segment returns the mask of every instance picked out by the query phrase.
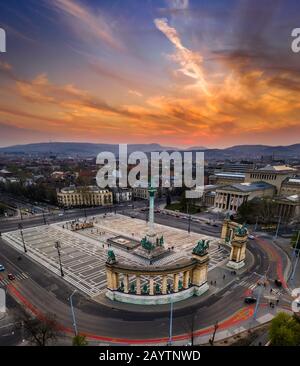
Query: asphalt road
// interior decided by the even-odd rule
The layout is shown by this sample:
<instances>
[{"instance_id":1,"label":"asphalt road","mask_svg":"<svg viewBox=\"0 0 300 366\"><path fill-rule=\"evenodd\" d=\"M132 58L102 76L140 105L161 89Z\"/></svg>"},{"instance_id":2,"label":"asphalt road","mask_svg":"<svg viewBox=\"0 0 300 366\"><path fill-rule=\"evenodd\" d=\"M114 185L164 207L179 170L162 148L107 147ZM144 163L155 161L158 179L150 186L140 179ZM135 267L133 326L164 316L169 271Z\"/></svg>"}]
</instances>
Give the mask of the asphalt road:
<instances>
[{"instance_id":1,"label":"asphalt road","mask_svg":"<svg viewBox=\"0 0 300 366\"><path fill-rule=\"evenodd\" d=\"M162 306L160 311L135 312L134 310L120 310L94 303L78 293L74 297L74 302L78 329L82 332L111 337L138 339L168 337L169 311L169 305ZM3 244L1 243L0 261L6 266L8 271L15 273L25 270L32 271L29 279L16 283L15 286L19 293L44 313L56 313L58 322L68 328L72 328L71 313L68 298L73 289L67 285L57 277L51 276L38 266L34 264L29 264L24 257L16 266L9 258L16 259L12 248L3 250ZM243 294L246 289L236 288L232 296L214 295L206 300L200 301L188 301L186 308L177 308L175 303L173 330L175 335L190 332L193 324L194 329L202 328L212 324L218 319L223 319L229 316L243 306ZM191 300L199 300L194 298Z\"/></svg>"},{"instance_id":2,"label":"asphalt road","mask_svg":"<svg viewBox=\"0 0 300 366\"><path fill-rule=\"evenodd\" d=\"M74 297L77 325L80 332L97 335L112 337L135 339L146 339L168 336L169 322L169 306L165 305L142 312L138 308L131 306L121 310L115 308L114 302L109 306L102 305L88 299L80 293L76 293ZM43 313L55 313L60 324L69 329L72 328L71 314L68 297L74 289L59 278L24 256L21 261L17 260L19 254L0 240L0 262L6 266L8 271L15 273L25 272L29 274L29 278L23 281L18 281L13 285L19 294ZM243 301L245 288L238 286L231 285L215 295L189 299L185 303L185 307L180 303L174 305L173 335L188 333L193 330L213 325L217 321L227 318L244 306ZM266 273L274 278L277 274L277 268L272 256L259 241L250 240L248 247L255 259L254 265L240 279L248 277L254 272L262 275ZM179 228L187 228L187 221L162 215L156 215L156 222ZM209 229L198 223L191 223L191 231L202 232L205 228L207 235ZM78 217L82 212L75 211L64 215L63 220ZM25 227L41 223L41 218L36 218L26 221ZM2 230L9 230L10 224L2 224ZM93 209L88 211L88 215L99 213L99 209L93 211ZM137 216L146 219L147 214L137 212ZM219 235L220 228L214 228L216 231L215 235ZM127 214L131 215L131 211L127 209Z\"/></svg>"}]
</instances>

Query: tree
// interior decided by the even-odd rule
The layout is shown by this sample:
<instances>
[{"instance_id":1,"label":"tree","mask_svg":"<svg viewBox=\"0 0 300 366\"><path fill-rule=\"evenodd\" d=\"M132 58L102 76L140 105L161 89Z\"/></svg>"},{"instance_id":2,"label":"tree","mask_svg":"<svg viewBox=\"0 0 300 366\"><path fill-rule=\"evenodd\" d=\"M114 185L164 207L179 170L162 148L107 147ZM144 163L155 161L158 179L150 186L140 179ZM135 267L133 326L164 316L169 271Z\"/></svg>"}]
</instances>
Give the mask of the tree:
<instances>
[{"instance_id":1,"label":"tree","mask_svg":"<svg viewBox=\"0 0 300 366\"><path fill-rule=\"evenodd\" d=\"M77 334L79 335L74 336L73 338L72 345L75 346L86 346L88 345L88 341L87 341L85 336L83 335Z\"/></svg>"},{"instance_id":2,"label":"tree","mask_svg":"<svg viewBox=\"0 0 300 366\"><path fill-rule=\"evenodd\" d=\"M277 204L270 198L257 198L250 201L243 203L238 209L238 222L246 222L253 225L258 217L258 222L266 224L274 223L276 220L275 218L277 214Z\"/></svg>"},{"instance_id":3,"label":"tree","mask_svg":"<svg viewBox=\"0 0 300 366\"><path fill-rule=\"evenodd\" d=\"M25 331L28 336L29 342L37 346L47 346L51 342L55 342L61 333L55 315L49 313L44 316L38 317L34 317L28 314L27 312L23 311L20 317L20 322L23 326Z\"/></svg>"},{"instance_id":4,"label":"tree","mask_svg":"<svg viewBox=\"0 0 300 366\"><path fill-rule=\"evenodd\" d=\"M275 316L271 322L271 325L269 330L270 340L272 346L296 346L300 345L300 322L295 317L282 312L280 312Z\"/></svg>"},{"instance_id":5,"label":"tree","mask_svg":"<svg viewBox=\"0 0 300 366\"><path fill-rule=\"evenodd\" d=\"M166 199L166 204L168 207L171 203L171 197L169 193L168 192Z\"/></svg>"}]
</instances>

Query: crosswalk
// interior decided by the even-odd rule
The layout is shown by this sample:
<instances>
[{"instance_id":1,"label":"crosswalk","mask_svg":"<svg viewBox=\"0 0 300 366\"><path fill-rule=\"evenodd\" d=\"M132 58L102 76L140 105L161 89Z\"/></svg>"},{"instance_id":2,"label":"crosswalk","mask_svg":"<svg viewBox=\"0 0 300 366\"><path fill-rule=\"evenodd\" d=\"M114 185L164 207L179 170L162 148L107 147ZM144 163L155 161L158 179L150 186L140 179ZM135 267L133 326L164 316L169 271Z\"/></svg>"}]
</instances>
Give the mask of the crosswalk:
<instances>
[{"instance_id":1,"label":"crosswalk","mask_svg":"<svg viewBox=\"0 0 300 366\"><path fill-rule=\"evenodd\" d=\"M259 275L255 274L251 274L251 275L247 277L240 281L237 281L236 286L240 286L252 291L253 290L257 287L257 282L259 281L260 277Z\"/></svg>"},{"instance_id":2,"label":"crosswalk","mask_svg":"<svg viewBox=\"0 0 300 366\"><path fill-rule=\"evenodd\" d=\"M15 281L19 281L24 280L28 278L29 278L27 274L28 273L23 272L15 275L15 280L10 280L7 278L1 278L0 276L0 286L4 287L5 286L9 285L9 284L14 282Z\"/></svg>"}]
</instances>

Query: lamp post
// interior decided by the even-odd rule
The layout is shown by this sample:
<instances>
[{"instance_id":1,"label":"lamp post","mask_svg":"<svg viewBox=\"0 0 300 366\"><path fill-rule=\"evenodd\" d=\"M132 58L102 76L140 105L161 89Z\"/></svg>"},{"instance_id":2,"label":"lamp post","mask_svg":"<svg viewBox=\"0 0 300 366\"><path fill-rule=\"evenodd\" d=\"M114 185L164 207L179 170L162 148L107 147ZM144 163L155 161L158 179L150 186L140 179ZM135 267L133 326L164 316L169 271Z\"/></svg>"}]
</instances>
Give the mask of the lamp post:
<instances>
[{"instance_id":1,"label":"lamp post","mask_svg":"<svg viewBox=\"0 0 300 366\"><path fill-rule=\"evenodd\" d=\"M274 238L275 239L277 239L280 226L281 218L281 216L279 216L277 227L276 232Z\"/></svg>"},{"instance_id":2,"label":"lamp post","mask_svg":"<svg viewBox=\"0 0 300 366\"><path fill-rule=\"evenodd\" d=\"M60 250L61 246L59 241L56 241L55 244L55 248L57 249L59 261L60 267L61 276L64 277L64 273L63 271L61 259L61 255Z\"/></svg>"},{"instance_id":3,"label":"lamp post","mask_svg":"<svg viewBox=\"0 0 300 366\"><path fill-rule=\"evenodd\" d=\"M73 299L72 299L74 294L78 291L76 290L74 290L72 294L71 294L69 298L70 302L72 317L73 321L73 325L75 334L76 337L78 335L78 331L76 321L74 309L73 304Z\"/></svg>"},{"instance_id":4,"label":"lamp post","mask_svg":"<svg viewBox=\"0 0 300 366\"><path fill-rule=\"evenodd\" d=\"M169 331L169 338L168 345L170 346L172 345L172 341L173 325L173 300L171 295L170 310L170 314Z\"/></svg>"},{"instance_id":5,"label":"lamp post","mask_svg":"<svg viewBox=\"0 0 300 366\"><path fill-rule=\"evenodd\" d=\"M294 261L294 266L292 271L291 280L292 282L294 279L294 277L299 260L300 252L299 244L300 234L300 229L298 232L297 238L295 243L295 247L293 253L293 257L297 256L296 257L295 262Z\"/></svg>"},{"instance_id":6,"label":"lamp post","mask_svg":"<svg viewBox=\"0 0 300 366\"><path fill-rule=\"evenodd\" d=\"M23 230L23 228L22 224L19 224L18 226L19 228L21 237L24 250L25 253L27 253L27 250L24 238L23 232L22 228Z\"/></svg>"},{"instance_id":7,"label":"lamp post","mask_svg":"<svg viewBox=\"0 0 300 366\"><path fill-rule=\"evenodd\" d=\"M214 326L214 331L212 337L209 341L209 342L211 345L212 346L213 346L216 333L217 330L219 326L218 323L218 322L217 320Z\"/></svg>"}]
</instances>

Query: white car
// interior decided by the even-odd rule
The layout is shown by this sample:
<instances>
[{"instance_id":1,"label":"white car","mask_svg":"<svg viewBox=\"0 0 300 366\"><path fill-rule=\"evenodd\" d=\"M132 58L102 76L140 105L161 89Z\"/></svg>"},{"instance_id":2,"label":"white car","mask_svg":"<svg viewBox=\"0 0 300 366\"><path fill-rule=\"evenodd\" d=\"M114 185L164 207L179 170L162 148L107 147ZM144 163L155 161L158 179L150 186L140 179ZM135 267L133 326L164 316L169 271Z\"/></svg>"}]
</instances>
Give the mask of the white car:
<instances>
[{"instance_id":1,"label":"white car","mask_svg":"<svg viewBox=\"0 0 300 366\"><path fill-rule=\"evenodd\" d=\"M252 240L254 240L256 238L252 235L248 235L248 238Z\"/></svg>"}]
</instances>

